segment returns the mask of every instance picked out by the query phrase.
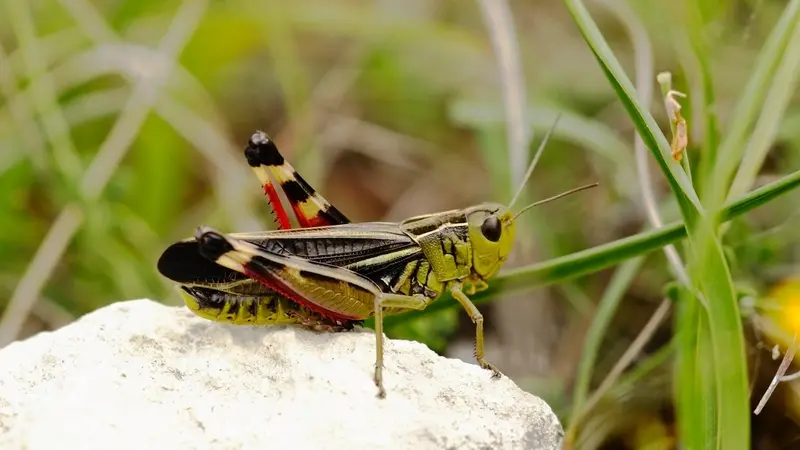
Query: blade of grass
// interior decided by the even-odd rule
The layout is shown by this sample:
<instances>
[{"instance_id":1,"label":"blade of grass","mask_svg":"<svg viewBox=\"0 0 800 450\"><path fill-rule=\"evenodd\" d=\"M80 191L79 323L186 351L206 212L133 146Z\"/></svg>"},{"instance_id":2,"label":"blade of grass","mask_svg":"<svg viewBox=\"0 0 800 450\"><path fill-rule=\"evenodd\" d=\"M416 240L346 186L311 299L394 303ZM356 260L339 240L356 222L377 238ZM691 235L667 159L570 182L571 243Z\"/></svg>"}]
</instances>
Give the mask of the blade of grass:
<instances>
[{"instance_id":1,"label":"blade of grass","mask_svg":"<svg viewBox=\"0 0 800 450\"><path fill-rule=\"evenodd\" d=\"M71 137L69 126L58 105L57 95L54 81L47 68L48 64L41 49L41 44L36 34L30 5L25 2L10 2L6 4L14 31L22 49L27 50L21 52L28 72L29 78L39 80L35 85L36 89L30 92L31 102L41 119L46 136L52 148L56 171L62 178L65 185L70 191L74 191L77 178L83 169L81 161Z\"/></svg>"},{"instance_id":2,"label":"blade of grass","mask_svg":"<svg viewBox=\"0 0 800 450\"><path fill-rule=\"evenodd\" d=\"M716 389L717 422L711 423L710 412L706 417L706 439L711 439L721 448L747 448L750 439L749 400L746 357L742 327L736 294L719 235L717 218L713 215L706 215L699 223L694 236L690 236L691 248L691 265L697 274L693 279L693 286L701 290L709 301L707 311L701 311L701 321L706 319L710 330L715 384L704 383L702 389L704 394ZM760 104L769 86L776 84L775 73L784 60L787 41L800 16L800 2L795 1L788 4L778 26L772 33L767 44L758 57L754 74L750 80L744 97L734 116L734 121L723 142L716 168L704 199L705 206L714 211L724 200L728 184L736 167L741 161L745 147L744 140L731 142L731 136L743 137L749 132L753 119L763 108ZM700 365L708 359L700 359Z\"/></svg>"},{"instance_id":3,"label":"blade of grass","mask_svg":"<svg viewBox=\"0 0 800 450\"><path fill-rule=\"evenodd\" d=\"M735 289L720 240L714 229L716 222L714 215L702 218L694 233L690 233L689 264L692 269L692 288L704 295L706 309L700 310L701 322L707 321L713 357L713 366L707 365L708 359L707 353L697 355L699 367L708 369L697 373L703 380L701 395L708 406L713 395L716 399L715 423L705 422L705 444L727 449L748 448L750 439L749 402L747 363L742 326ZM716 382L710 383L709 371L713 373ZM705 339L699 341L699 348L705 348ZM703 329L707 323L702 323Z\"/></svg>"},{"instance_id":4,"label":"blade of grass","mask_svg":"<svg viewBox=\"0 0 800 450\"><path fill-rule=\"evenodd\" d=\"M796 26L790 38L782 58L782 62L776 71L754 130L744 151L744 156L728 193L728 198L738 198L752 186L769 150L777 135L785 112L792 98L797 86L800 64L800 26Z\"/></svg>"},{"instance_id":5,"label":"blade of grass","mask_svg":"<svg viewBox=\"0 0 800 450\"><path fill-rule=\"evenodd\" d=\"M708 354L714 354L717 350L714 340L714 332L707 313L703 309L699 309L698 337L696 345L692 350L696 363L695 382L698 386L698 396L693 407L700 405L698 409L702 426L698 431L697 442L708 447L710 443L716 443L718 449L734 447L724 447L726 429L721 429L730 426L720 414L719 408L724 407L719 404L719 397L727 395L722 386L718 385L720 368L716 365L715 358L709 358ZM748 443L741 443L739 448L749 448ZM723 439L719 439L721 434Z\"/></svg>"},{"instance_id":6,"label":"blade of grass","mask_svg":"<svg viewBox=\"0 0 800 450\"><path fill-rule=\"evenodd\" d=\"M614 368L619 372L611 371L589 401L585 404L595 358L606 329L625 291L632 281L644 258L637 257L622 264L615 273L600 302L600 307L586 336L573 398L573 408L567 432L567 442L573 441L581 420L618 378L625 365L621 364L622 358ZM647 105L653 93L654 72L651 45L645 29L633 10L625 5L603 1L603 6L613 13L626 25L636 56L636 86L641 95L640 101ZM656 228L663 225L657 206L648 167L646 149L641 138L637 133L634 144L639 185L646 214L651 225ZM689 280L680 257L673 245L668 245L663 248L674 274L685 286ZM663 303L658 311L663 311L662 315L656 314L651 318L646 329L653 329L658 326L669 307L669 303ZM633 344L625 354L636 354ZM649 336L652 332L639 335Z\"/></svg>"},{"instance_id":7,"label":"blade of grass","mask_svg":"<svg viewBox=\"0 0 800 450\"><path fill-rule=\"evenodd\" d=\"M786 6L780 18L763 47L753 67L753 72L735 109L724 137L721 143L712 179L708 191L708 205L721 204L730 180L742 158L748 141L747 136L755 119L761 112L761 104L774 80L774 75L783 59L785 50L793 29L800 20L800 0L791 0Z\"/></svg>"},{"instance_id":8,"label":"blade of grass","mask_svg":"<svg viewBox=\"0 0 800 450\"><path fill-rule=\"evenodd\" d=\"M599 307L585 338L573 396L572 416L567 434L569 439L575 432L578 420L587 397L592 372L600 344L622 298L644 260L644 257L637 257L623 263L615 272L599 303ZM641 100L647 104L652 94L653 63L651 46L647 34L638 18L628 7L618 4L602 1L603 6L616 16L626 27L629 38L634 48L636 64L636 83L641 94ZM646 160L646 150L641 138L637 133L634 144L639 185L645 207L652 226L661 226Z\"/></svg>"},{"instance_id":9,"label":"blade of grass","mask_svg":"<svg viewBox=\"0 0 800 450\"><path fill-rule=\"evenodd\" d=\"M693 115L693 130L702 130L703 141L695 181L696 190L701 193L711 180L717 157L720 132L719 127L719 122L716 111L715 90L711 73L709 52L710 46L702 30L706 30L707 20L703 15L701 9L702 5L697 2L687 2L687 9L686 26L680 26L681 21L676 21L676 26L680 27L675 34L675 39L686 43L685 47L691 50L686 52L678 51L679 57L684 54L692 54L700 80L698 88L691 91L692 112L698 112Z\"/></svg>"},{"instance_id":10,"label":"blade of grass","mask_svg":"<svg viewBox=\"0 0 800 450\"><path fill-rule=\"evenodd\" d=\"M626 24L636 55L636 86L641 95L641 101L647 106L652 95L654 74L652 56L648 37L636 14L624 5L606 2L602 2L604 6L617 15L622 22ZM589 381L588 374L591 370L591 366L585 366L586 358L582 358L579 373L571 418L567 432L567 442L574 441L581 421L617 379L627 364L623 364L624 355L593 394L590 400L585 399ZM647 161L646 149L641 138L637 133L635 141L635 151L639 184L644 206L651 226L657 228L662 226L662 221L657 208ZM624 263L618 268L606 293L611 292L614 297L621 296L634 277L643 257L638 257ZM601 304L601 308L592 324L584 348L589 350L592 357L587 364L593 364L595 354L604 333L594 336L595 324L609 321L600 312L607 313L604 309L609 298L604 294ZM663 248L673 273L683 285L689 285L689 279L680 256L673 245L668 245ZM660 323L669 308L669 301L665 300L659 308L635 342L639 342L638 347L643 346ZM632 344L624 354L635 355L637 344ZM618 280L623 284L616 286ZM586 350L582 356L587 356Z\"/></svg>"},{"instance_id":11,"label":"blade of grass","mask_svg":"<svg viewBox=\"0 0 800 450\"><path fill-rule=\"evenodd\" d=\"M0 347L14 340L53 269L83 221L83 214L78 206L71 204L63 208L44 242L39 246L32 262L28 266L12 296L0 322ZM80 180L81 197L89 202L99 199L108 181L128 149L129 145L157 98L159 83L153 84L149 79L142 79L135 87L129 100L97 154ZM186 1L180 8L174 19L175 25L168 30L160 44L161 50L170 55L179 54L205 12L207 5L205 0ZM64 224L60 228L53 230L58 224Z\"/></svg>"},{"instance_id":12,"label":"blade of grass","mask_svg":"<svg viewBox=\"0 0 800 450\"><path fill-rule=\"evenodd\" d=\"M625 407L632 401L643 398L641 394L637 395L636 391L650 390L644 397L650 397L652 394L651 389L669 385L669 379L663 370L656 372L669 359L675 348L675 341L672 340L641 361L627 373L621 376L617 384L604 396L604 406L613 405L618 407L615 412L610 412L605 408L597 408L594 413L586 417L586 422L572 443L565 440L565 448L576 449L597 449L606 444L610 433L608 428L604 429L607 423L619 421L623 424L630 423L629 409Z\"/></svg>"},{"instance_id":13,"label":"blade of grass","mask_svg":"<svg viewBox=\"0 0 800 450\"><path fill-rule=\"evenodd\" d=\"M250 203L244 200L249 198L252 192L246 176L248 171L232 153L236 146L226 138L219 121L222 116L213 107L209 108L211 96L193 75L167 53L155 49L138 54L144 49L126 43L119 38L96 8L85 0L59 0L82 30L96 45L95 49L73 59L74 64L67 63L53 69L63 84L61 88L65 90L111 73L123 75L136 72L137 58L148 58L151 65L163 64L173 66L173 81L162 89L171 88L173 96L176 84L187 91L178 98L197 100L200 104L187 105L173 98L165 92L156 99L155 111L210 161L212 166L218 168L218 176L213 177L214 191L220 198L219 203L236 229L247 230L264 229L264 225L256 216ZM108 98L102 101L102 106L95 103L104 93L100 92L83 95L87 110L79 114L65 114L73 127L81 122L74 122L82 116L84 121L103 114L103 108L108 108L106 115L116 111L126 102L127 90L123 88L117 93L119 98ZM81 67L80 73L73 73L67 68L71 65ZM68 103L63 106L66 112L79 105ZM109 59L104 50L118 57ZM78 99L73 99L71 103L78 103ZM71 84L64 80L72 80Z\"/></svg>"},{"instance_id":14,"label":"blade of grass","mask_svg":"<svg viewBox=\"0 0 800 450\"><path fill-rule=\"evenodd\" d=\"M676 358L674 369L674 396L676 404L678 431L682 443L688 448L707 448L705 430L708 429L705 412L712 408L711 395L704 395L699 374L704 373L701 369L704 363L701 359L704 354L700 349L709 349L710 345L709 341L710 335L707 327L703 328L701 321L701 306L699 302L695 301L686 289L682 288L679 293L676 309L675 325Z\"/></svg>"},{"instance_id":15,"label":"blade of grass","mask_svg":"<svg viewBox=\"0 0 800 450\"><path fill-rule=\"evenodd\" d=\"M689 448L701 448L716 440L715 430L709 425L716 420L717 411L716 404L717 392L713 381L714 365L706 360L701 360L703 354L707 354L713 351L705 311L700 309L701 301L694 288L683 263L674 246L666 246L665 250L674 272L681 283L679 304L686 306L676 314L675 330L677 334L682 335L677 341L680 345L677 352L675 382L676 419L678 423L682 443ZM669 72L659 73L658 78L667 114L670 118L670 127L673 137L678 131L676 124L677 112L675 108L679 106L672 97L672 78ZM685 155L682 163L689 174L689 155ZM708 352L699 352L697 348L703 348ZM703 371L697 369L701 366L707 369ZM698 378L698 373L707 374Z\"/></svg>"},{"instance_id":16,"label":"blade of grass","mask_svg":"<svg viewBox=\"0 0 800 450\"><path fill-rule=\"evenodd\" d=\"M645 258L641 256L626 261L617 268L599 302L598 307L584 340L573 395L572 411L567 432L567 441L572 441L577 430L576 426L579 419L579 415L587 398L592 377L594 366L600 346L611 322L624 295L640 268Z\"/></svg>"},{"instance_id":17,"label":"blade of grass","mask_svg":"<svg viewBox=\"0 0 800 450\"><path fill-rule=\"evenodd\" d=\"M30 110L31 106L25 101L9 101L17 95L17 81L10 60L1 44L0 46L0 96L4 97L4 101L8 106L9 124L16 130L20 140L24 144L23 149L15 150L22 154L24 149L35 166L41 170L45 170L47 157L43 140L38 131L36 124L33 119L33 114ZM0 172L4 164L0 163Z\"/></svg>"},{"instance_id":18,"label":"blade of grass","mask_svg":"<svg viewBox=\"0 0 800 450\"><path fill-rule=\"evenodd\" d=\"M515 28L507 0L477 0L490 36L500 77L507 128L508 161L511 175L510 179L511 191L515 190L522 181L525 169L528 164L528 145L533 136L526 124L526 95L524 79L522 71Z\"/></svg>"},{"instance_id":19,"label":"blade of grass","mask_svg":"<svg viewBox=\"0 0 800 450\"><path fill-rule=\"evenodd\" d=\"M580 0L565 0L565 3L584 38L628 113L640 136L657 161L679 203L686 219L692 219L696 213L704 211L687 175L683 172L679 164L672 159L669 144L650 113L636 100L638 96L634 87L608 45L599 29Z\"/></svg>"},{"instance_id":20,"label":"blade of grass","mask_svg":"<svg viewBox=\"0 0 800 450\"><path fill-rule=\"evenodd\" d=\"M725 448L740 448L748 443L750 434L748 413L747 376L743 337L736 296L729 269L716 230L717 215L704 215L704 207L700 204L689 177L671 157L666 139L658 130L653 119L636 101L633 88L588 12L580 0L565 0L584 37L628 112L643 139L659 162L675 196L689 230L691 264L696 271L692 278L692 289L711 301L706 302L713 349L713 363L716 382L703 385L726 393L722 396L705 389L700 393L708 398L716 397L719 426L706 425L706 445L721 446ZM704 206L716 213L719 203L711 201ZM708 189L714 193L719 187L712 184Z\"/></svg>"},{"instance_id":21,"label":"blade of grass","mask_svg":"<svg viewBox=\"0 0 800 450\"><path fill-rule=\"evenodd\" d=\"M643 380L645 376L659 367L666 362L675 350L676 344L675 338L674 338L639 362L636 366L626 373L621 376L617 385L612 391L629 389Z\"/></svg>"},{"instance_id":22,"label":"blade of grass","mask_svg":"<svg viewBox=\"0 0 800 450\"><path fill-rule=\"evenodd\" d=\"M570 424L575 427L580 419L593 409L619 378L626 368L636 359L653 336L662 322L670 311L671 301L665 298L654 313L650 318L631 344L621 356L586 403L582 410L577 412L577 420L575 424Z\"/></svg>"},{"instance_id":23,"label":"blade of grass","mask_svg":"<svg viewBox=\"0 0 800 450\"><path fill-rule=\"evenodd\" d=\"M778 370L771 381L766 391L763 395L755 409L754 414L758 415L766 405L767 402L779 383L783 381L787 381L796 378L792 375L784 377L783 375L788 369L792 361L797 350L796 342L797 336L796 333L791 344L784 355L784 356Z\"/></svg>"},{"instance_id":24,"label":"blade of grass","mask_svg":"<svg viewBox=\"0 0 800 450\"><path fill-rule=\"evenodd\" d=\"M633 257L645 254L686 237L686 229L681 222L674 222L658 229L644 232L585 250L539 263L504 272L491 280L489 288L472 296L473 304L483 304L497 297L500 292L519 292L596 272L613 266ZM800 170L753 191L746 196L727 206L720 214L722 220L727 221L767 203L782 195L787 193L800 186ZM459 305L447 295L424 310L384 318L385 325L394 325L405 322L426 313Z\"/></svg>"}]
</instances>

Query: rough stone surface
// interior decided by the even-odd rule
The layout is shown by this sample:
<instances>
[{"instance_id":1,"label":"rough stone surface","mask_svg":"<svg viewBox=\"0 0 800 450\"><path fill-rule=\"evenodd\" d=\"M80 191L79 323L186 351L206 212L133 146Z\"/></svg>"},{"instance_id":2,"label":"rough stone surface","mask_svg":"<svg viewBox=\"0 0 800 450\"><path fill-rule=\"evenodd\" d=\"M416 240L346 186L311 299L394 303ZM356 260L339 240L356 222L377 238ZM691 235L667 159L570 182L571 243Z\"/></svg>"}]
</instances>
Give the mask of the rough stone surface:
<instances>
[{"instance_id":1,"label":"rough stone surface","mask_svg":"<svg viewBox=\"0 0 800 450\"><path fill-rule=\"evenodd\" d=\"M543 400L524 392L507 378L493 379L479 367L439 356L420 343L399 340L387 342L385 370L386 399L378 399L371 377L374 359L374 334L368 330L340 333L318 333L285 326L255 328L220 324L198 318L184 308L167 307L148 300L121 302L89 314L59 331L40 334L0 349L0 449L269 449L509 449L560 448L563 431L556 417Z\"/></svg>"}]
</instances>

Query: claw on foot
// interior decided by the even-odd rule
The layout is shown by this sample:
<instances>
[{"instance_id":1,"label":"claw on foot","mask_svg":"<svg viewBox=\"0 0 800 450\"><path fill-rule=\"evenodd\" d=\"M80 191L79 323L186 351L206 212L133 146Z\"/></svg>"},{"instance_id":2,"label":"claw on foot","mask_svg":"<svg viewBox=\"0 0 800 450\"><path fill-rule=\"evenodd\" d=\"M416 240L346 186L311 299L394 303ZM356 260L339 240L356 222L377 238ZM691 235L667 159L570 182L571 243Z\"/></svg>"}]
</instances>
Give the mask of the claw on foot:
<instances>
[{"instance_id":1,"label":"claw on foot","mask_svg":"<svg viewBox=\"0 0 800 450\"><path fill-rule=\"evenodd\" d=\"M376 364L373 380L378 390L377 398L386 398L386 392L382 382L382 367L378 367Z\"/></svg>"},{"instance_id":2,"label":"claw on foot","mask_svg":"<svg viewBox=\"0 0 800 450\"><path fill-rule=\"evenodd\" d=\"M480 367L484 369L489 370L492 372L492 378L501 378L502 376L501 372L493 365L487 361L483 360L479 362Z\"/></svg>"}]
</instances>

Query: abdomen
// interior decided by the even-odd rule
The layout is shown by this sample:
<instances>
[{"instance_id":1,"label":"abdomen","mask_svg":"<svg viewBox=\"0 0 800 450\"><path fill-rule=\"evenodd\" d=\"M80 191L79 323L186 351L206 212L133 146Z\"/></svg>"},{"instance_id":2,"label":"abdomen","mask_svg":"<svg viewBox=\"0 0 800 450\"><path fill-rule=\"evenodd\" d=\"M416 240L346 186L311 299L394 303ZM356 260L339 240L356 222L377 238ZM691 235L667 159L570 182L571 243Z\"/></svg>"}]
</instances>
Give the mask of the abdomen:
<instances>
[{"instance_id":1,"label":"abdomen","mask_svg":"<svg viewBox=\"0 0 800 450\"><path fill-rule=\"evenodd\" d=\"M250 295L232 293L201 287L189 287L183 286L180 292L188 309L200 317L218 322L239 325L280 325L297 324L319 330L331 330L350 329L356 323L349 321L339 321L326 317L296 303L273 292L267 292Z\"/></svg>"}]
</instances>

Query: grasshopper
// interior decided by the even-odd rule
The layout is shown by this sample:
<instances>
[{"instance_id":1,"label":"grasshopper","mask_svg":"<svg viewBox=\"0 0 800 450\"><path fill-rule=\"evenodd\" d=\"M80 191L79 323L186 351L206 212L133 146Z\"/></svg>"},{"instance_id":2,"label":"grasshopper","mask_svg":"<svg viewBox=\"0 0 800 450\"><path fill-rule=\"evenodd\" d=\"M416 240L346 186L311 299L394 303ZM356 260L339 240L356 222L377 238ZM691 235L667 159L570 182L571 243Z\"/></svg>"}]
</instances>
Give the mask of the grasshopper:
<instances>
[{"instance_id":1,"label":"grasshopper","mask_svg":"<svg viewBox=\"0 0 800 450\"><path fill-rule=\"evenodd\" d=\"M257 325L297 324L318 330L337 331L349 329L371 316L375 318L376 358L373 377L380 398L386 396L383 380L383 316L423 309L447 291L464 308L476 327L475 356L479 366L492 372L492 377L501 377L499 370L485 359L483 317L468 296L486 288L486 281L496 274L509 256L514 243L516 217L531 207L595 185L584 186L530 205L515 213L502 204L486 203L466 208L413 217L399 223L381 222L352 223L306 182L283 157L272 140L260 130L251 137L244 152L269 201L278 229L271 231L224 234L207 227L199 227L194 237L177 242L166 249L158 261L160 274L180 284L180 291L188 308L201 317L227 323ZM300 227L294 229L273 180L285 196ZM546 141L545 137L526 175L527 180ZM521 193L524 181L514 198Z\"/></svg>"}]
</instances>

